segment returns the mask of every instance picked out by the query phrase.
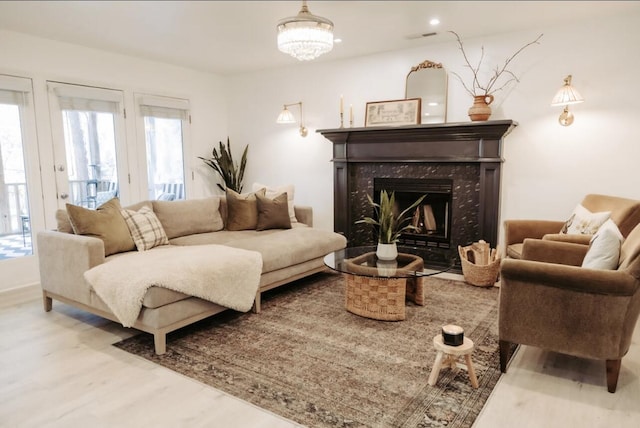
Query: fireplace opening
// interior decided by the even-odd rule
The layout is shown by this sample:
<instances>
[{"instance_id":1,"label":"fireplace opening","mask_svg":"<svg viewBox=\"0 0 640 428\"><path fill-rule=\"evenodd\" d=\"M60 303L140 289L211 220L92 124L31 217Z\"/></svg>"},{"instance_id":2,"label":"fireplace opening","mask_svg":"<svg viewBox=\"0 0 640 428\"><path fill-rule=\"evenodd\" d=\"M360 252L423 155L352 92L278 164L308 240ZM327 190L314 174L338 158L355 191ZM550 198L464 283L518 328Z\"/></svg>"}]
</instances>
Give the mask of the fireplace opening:
<instances>
[{"instance_id":1,"label":"fireplace opening","mask_svg":"<svg viewBox=\"0 0 640 428\"><path fill-rule=\"evenodd\" d=\"M433 247L449 249L451 245L451 220L453 179L383 178L374 178L374 202L379 203L381 191L394 192L396 205L394 209L396 213L400 213L410 206L423 195L426 195L421 204L412 211L410 223L417 229L402 234L398 242L399 245L404 245L420 247Z\"/></svg>"}]
</instances>

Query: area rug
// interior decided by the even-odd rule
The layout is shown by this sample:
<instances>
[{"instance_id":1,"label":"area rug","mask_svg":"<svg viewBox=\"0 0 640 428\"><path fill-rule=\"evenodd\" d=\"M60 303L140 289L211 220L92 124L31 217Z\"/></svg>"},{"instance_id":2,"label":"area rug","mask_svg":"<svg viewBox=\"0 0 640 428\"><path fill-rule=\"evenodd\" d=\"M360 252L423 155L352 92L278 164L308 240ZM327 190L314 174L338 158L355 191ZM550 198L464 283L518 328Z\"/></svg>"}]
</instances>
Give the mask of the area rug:
<instances>
[{"instance_id":1,"label":"area rug","mask_svg":"<svg viewBox=\"0 0 640 428\"><path fill-rule=\"evenodd\" d=\"M118 342L116 346L299 423L311 427L471 427L500 376L497 337L497 315L498 289L474 287L463 282L433 278L428 279L425 307L407 302L406 320L396 322L378 321L361 317L345 310L343 277L338 274L321 273L274 290L264 295L261 314L228 311L170 334L167 341L167 354L155 356L152 335L143 334ZM433 337L440 333L442 325L459 324L476 345L472 358L480 386L477 390L471 386L466 369L443 369L435 386L429 386L427 382L436 354L433 348Z\"/></svg>"}]
</instances>

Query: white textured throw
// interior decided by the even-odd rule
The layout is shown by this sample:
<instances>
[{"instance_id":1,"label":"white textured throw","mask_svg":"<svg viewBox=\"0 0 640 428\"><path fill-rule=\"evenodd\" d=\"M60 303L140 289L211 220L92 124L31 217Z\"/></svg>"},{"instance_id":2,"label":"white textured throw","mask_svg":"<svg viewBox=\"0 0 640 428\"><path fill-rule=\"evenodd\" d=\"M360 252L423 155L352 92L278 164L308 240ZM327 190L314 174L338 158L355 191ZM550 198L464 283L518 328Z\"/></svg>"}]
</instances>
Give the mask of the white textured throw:
<instances>
[{"instance_id":1,"label":"white textured throw","mask_svg":"<svg viewBox=\"0 0 640 428\"><path fill-rule=\"evenodd\" d=\"M133 326L139 314L146 291L152 286L158 286L198 297L237 311L246 312L252 307L259 284L262 267L261 253L219 245L198 245L196 246L161 246L148 251L118 256L85 272L84 277L98 295L108 306L125 328Z\"/></svg>"}]
</instances>

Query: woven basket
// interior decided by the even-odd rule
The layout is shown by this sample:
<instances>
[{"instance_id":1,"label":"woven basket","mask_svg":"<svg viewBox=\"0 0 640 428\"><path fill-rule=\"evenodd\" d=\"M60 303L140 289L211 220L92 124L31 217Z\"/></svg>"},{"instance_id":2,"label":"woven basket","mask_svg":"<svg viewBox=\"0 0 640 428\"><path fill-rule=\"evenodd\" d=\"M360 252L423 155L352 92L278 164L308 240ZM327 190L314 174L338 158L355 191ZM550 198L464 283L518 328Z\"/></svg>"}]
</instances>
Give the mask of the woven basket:
<instances>
[{"instance_id":1,"label":"woven basket","mask_svg":"<svg viewBox=\"0 0 640 428\"><path fill-rule=\"evenodd\" d=\"M346 287L345 298L345 305L347 310L355 314L372 319L387 321L399 321L405 319L405 311L406 279L402 278L388 279L368 277L358 275L344 274Z\"/></svg>"},{"instance_id":2,"label":"woven basket","mask_svg":"<svg viewBox=\"0 0 640 428\"><path fill-rule=\"evenodd\" d=\"M476 264L473 262L468 260L468 253L476 249L475 245L471 245L464 247L458 246L458 250L460 257L463 274L466 283L476 286L489 287L494 285L498 277L501 260L495 249L491 250L488 259L488 264Z\"/></svg>"}]
</instances>

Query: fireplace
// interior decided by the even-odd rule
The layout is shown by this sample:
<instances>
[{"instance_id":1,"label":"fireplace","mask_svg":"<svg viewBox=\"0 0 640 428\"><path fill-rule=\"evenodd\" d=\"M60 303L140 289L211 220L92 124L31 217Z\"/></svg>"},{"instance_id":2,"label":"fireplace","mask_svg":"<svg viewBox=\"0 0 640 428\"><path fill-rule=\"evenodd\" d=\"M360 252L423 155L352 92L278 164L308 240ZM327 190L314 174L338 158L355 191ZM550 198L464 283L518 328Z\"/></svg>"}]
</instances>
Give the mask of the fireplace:
<instances>
[{"instance_id":1,"label":"fireplace","mask_svg":"<svg viewBox=\"0 0 640 428\"><path fill-rule=\"evenodd\" d=\"M458 247L483 239L493 246L497 245L499 222L502 152L503 138L518 124L511 120L434 124L394 127L352 128L325 129L317 131L333 143L334 187L334 230L345 235L349 246L371 245L376 242L369 226L354 223L363 217L373 215L366 195L376 198L382 188L393 190L409 205L422 194L428 193L431 199L421 205L427 205L427 226L422 229L422 233L404 235L401 243L417 247L422 246L444 252L456 253ZM423 218L417 218L417 224L425 224L423 207Z\"/></svg>"},{"instance_id":2,"label":"fireplace","mask_svg":"<svg viewBox=\"0 0 640 428\"><path fill-rule=\"evenodd\" d=\"M407 214L411 217L410 224L416 228L407 233L403 233L398 242L401 245L424 247L450 248L451 238L451 224L453 180L449 179L374 178L374 201L379 202L381 191L394 192L396 206L394 210L398 213L402 212L409 207L422 196L425 196L421 204Z\"/></svg>"}]
</instances>

